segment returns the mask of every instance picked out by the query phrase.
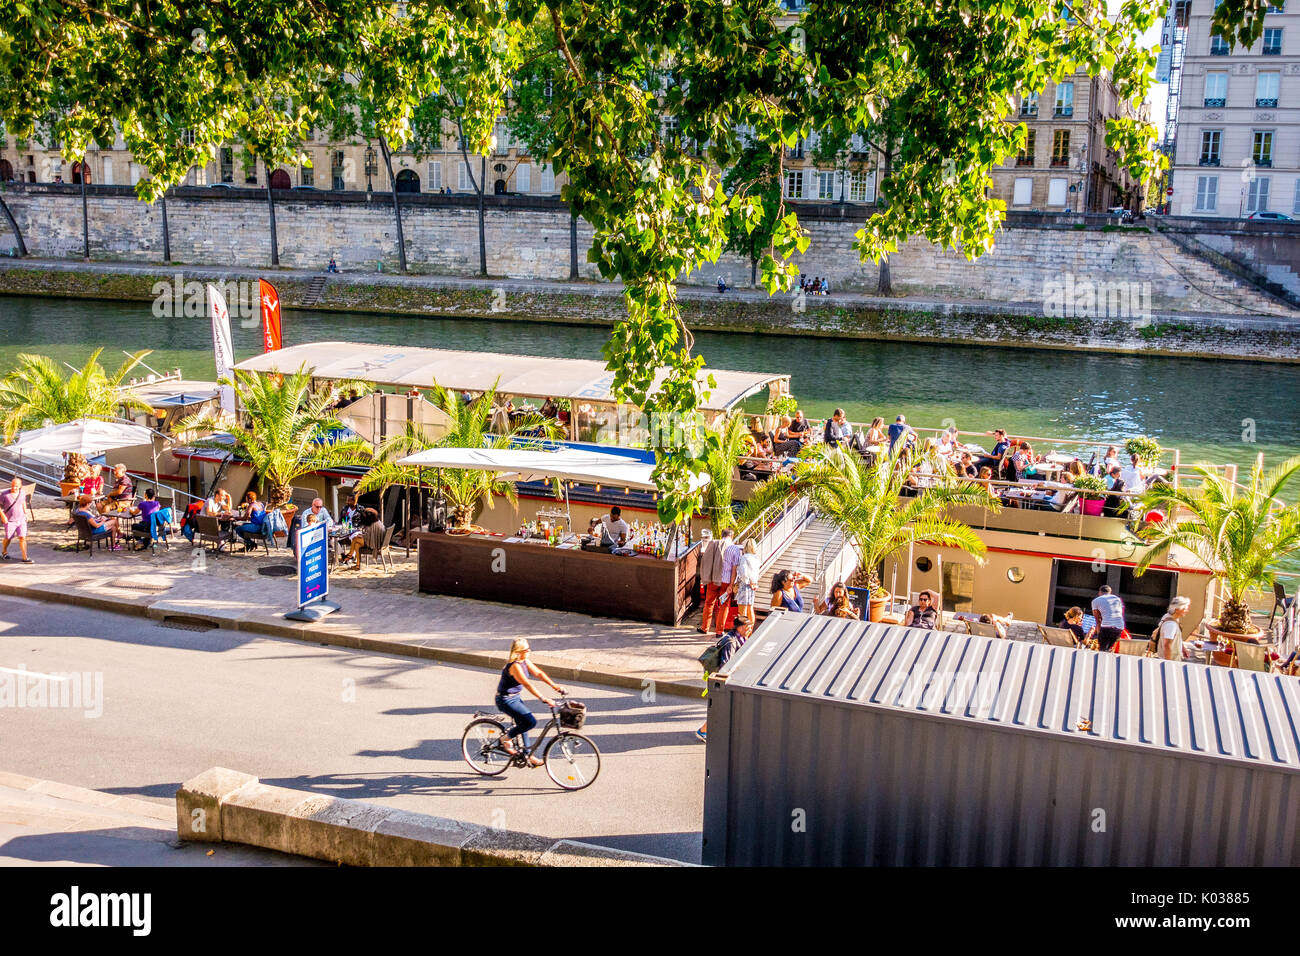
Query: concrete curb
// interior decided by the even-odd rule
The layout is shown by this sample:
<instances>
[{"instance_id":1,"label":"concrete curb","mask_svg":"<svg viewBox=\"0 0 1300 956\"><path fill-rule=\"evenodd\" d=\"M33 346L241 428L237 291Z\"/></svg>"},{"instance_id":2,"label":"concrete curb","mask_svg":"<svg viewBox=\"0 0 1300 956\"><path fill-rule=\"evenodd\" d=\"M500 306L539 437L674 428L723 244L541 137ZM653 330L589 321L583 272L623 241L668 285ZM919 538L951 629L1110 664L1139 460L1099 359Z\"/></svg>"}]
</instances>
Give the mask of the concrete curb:
<instances>
[{"instance_id":1,"label":"concrete curb","mask_svg":"<svg viewBox=\"0 0 1300 956\"><path fill-rule=\"evenodd\" d=\"M67 800L80 804L114 810L171 825L174 818L172 810L165 806L128 797L8 772L0 771L0 786L24 792L36 793Z\"/></svg>"},{"instance_id":2,"label":"concrete curb","mask_svg":"<svg viewBox=\"0 0 1300 956\"><path fill-rule=\"evenodd\" d=\"M209 613L200 608L170 602L164 597L151 601L147 598L127 599L78 592L74 589L58 590L0 582L0 594L46 602L69 604L89 609L149 618L161 622L169 619L207 622L215 628L383 654L498 670L505 664L507 655L502 652L463 650L410 644L357 634L352 630L330 625L328 618L320 625L280 623L241 616ZM582 662L553 657L538 651L536 661L558 680L588 683L640 691L653 684L655 693L688 698L700 698L703 682L662 678L588 667Z\"/></svg>"},{"instance_id":3,"label":"concrete curb","mask_svg":"<svg viewBox=\"0 0 1300 956\"><path fill-rule=\"evenodd\" d=\"M217 766L184 783L176 795L176 822L179 838L191 841L237 843L354 866L692 866L683 862L588 844L493 828L351 800L264 785L257 777Z\"/></svg>"}]
</instances>

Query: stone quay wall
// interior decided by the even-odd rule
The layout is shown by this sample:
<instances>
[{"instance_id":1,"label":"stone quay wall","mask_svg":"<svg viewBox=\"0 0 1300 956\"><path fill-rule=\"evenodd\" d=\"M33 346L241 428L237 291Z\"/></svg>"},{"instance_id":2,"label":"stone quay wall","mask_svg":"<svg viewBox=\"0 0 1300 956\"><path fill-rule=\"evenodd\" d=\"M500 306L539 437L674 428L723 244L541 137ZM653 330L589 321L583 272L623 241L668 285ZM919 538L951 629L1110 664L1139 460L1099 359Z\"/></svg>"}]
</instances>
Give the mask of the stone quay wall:
<instances>
[{"instance_id":1,"label":"stone quay wall","mask_svg":"<svg viewBox=\"0 0 1300 956\"><path fill-rule=\"evenodd\" d=\"M1075 285L1130 284L1141 288L1153 310L1184 313L1295 316L1296 311L1249 280L1154 231L1105 225L1104 217L1012 215L992 251L975 260L923 241L910 241L889 259L895 295L996 303L1041 304L1066 276ZM395 272L398 249L390 194L276 191L275 206L280 262L283 267L319 269L333 256L345 273ZM265 190L180 188L171 192L166 205L172 264L259 268L270 263L269 213ZM493 277L544 280L568 279L572 252L568 206L558 200L486 197L484 223L488 275ZM407 258L411 273L474 277L479 271L478 209L475 196L402 195L401 200ZM91 259L152 263L163 261L162 206L138 202L129 186L90 186L87 195ZM876 289L878 265L863 261L853 244L872 207L805 203L796 205L812 243L796 263L806 275L826 277L834 291ZM82 201L79 185L9 185L4 195L33 257L82 258ZM686 284L713 285L720 275L735 287L749 286L750 265L745 257L731 254L683 279ZM593 236L590 225L578 220L576 248L580 279L598 280L596 268L585 258ZM8 251L13 237L0 219L0 251Z\"/></svg>"}]
</instances>

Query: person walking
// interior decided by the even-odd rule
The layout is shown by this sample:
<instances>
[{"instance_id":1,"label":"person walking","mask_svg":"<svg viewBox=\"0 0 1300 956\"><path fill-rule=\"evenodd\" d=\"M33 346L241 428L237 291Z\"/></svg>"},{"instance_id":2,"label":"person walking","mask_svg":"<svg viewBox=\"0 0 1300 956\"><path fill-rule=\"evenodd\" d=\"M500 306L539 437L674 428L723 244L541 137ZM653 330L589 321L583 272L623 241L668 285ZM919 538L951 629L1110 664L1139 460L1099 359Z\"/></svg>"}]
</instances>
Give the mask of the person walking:
<instances>
[{"instance_id":1,"label":"person walking","mask_svg":"<svg viewBox=\"0 0 1300 956\"><path fill-rule=\"evenodd\" d=\"M719 637L730 628L735 619L736 609L732 591L737 569L744 555L744 549L730 536L724 550L717 614L714 634Z\"/></svg>"},{"instance_id":2,"label":"person walking","mask_svg":"<svg viewBox=\"0 0 1300 956\"><path fill-rule=\"evenodd\" d=\"M1165 615L1160 619L1155 634L1157 655L1160 659L1183 661L1183 637L1180 621L1188 612L1191 603L1189 598L1177 595L1171 602Z\"/></svg>"},{"instance_id":3,"label":"person walking","mask_svg":"<svg viewBox=\"0 0 1300 956\"><path fill-rule=\"evenodd\" d=\"M1098 597L1093 599L1091 606L1096 622L1091 636L1096 635L1098 642L1098 649L1103 652L1110 651L1121 636L1125 628L1124 609L1123 601L1112 593L1111 587L1103 585L1099 588Z\"/></svg>"},{"instance_id":4,"label":"person walking","mask_svg":"<svg viewBox=\"0 0 1300 956\"><path fill-rule=\"evenodd\" d=\"M709 538L702 550L700 561L700 577L705 587L702 621L698 631L706 634L713 628L715 612L725 615L725 597L730 582L723 579L723 565L726 550L734 540L734 529L729 528L723 530L719 538L712 538L711 533L707 531Z\"/></svg>"},{"instance_id":5,"label":"person walking","mask_svg":"<svg viewBox=\"0 0 1300 956\"><path fill-rule=\"evenodd\" d=\"M521 698L522 691L526 689L549 707L554 707L554 701L542 695L530 678L534 678L549 686L559 694L564 696L565 690L554 683L544 671L529 660L530 646L526 639L516 639L512 643L507 663L501 672L494 703L498 710L514 718L514 724L503 747L504 751L513 756L518 754L519 750L509 742L517 738L525 751L529 748L528 731L536 726L537 721ZM534 767L542 765L541 759L529 755L528 764Z\"/></svg>"},{"instance_id":6,"label":"person walking","mask_svg":"<svg viewBox=\"0 0 1300 956\"><path fill-rule=\"evenodd\" d=\"M733 601L736 605L738 618L743 616L752 626L755 622L754 603L760 568L756 544L752 539L744 544L742 560L737 564L732 583Z\"/></svg>"},{"instance_id":7,"label":"person walking","mask_svg":"<svg viewBox=\"0 0 1300 956\"><path fill-rule=\"evenodd\" d=\"M738 617L735 622L733 628L718 638L718 642L720 652L718 669L725 667L729 659L747 640L752 632L752 625L746 618ZM707 720L695 732L695 736L702 742L707 742ZM707 683L705 693L707 694Z\"/></svg>"},{"instance_id":8,"label":"person walking","mask_svg":"<svg viewBox=\"0 0 1300 956\"><path fill-rule=\"evenodd\" d=\"M3 529L3 543L0 547L0 559L11 560L8 551L12 541L17 540L22 563L35 563L28 557L27 544L27 523L25 494L22 480L18 477L14 477L8 490L0 493L0 525Z\"/></svg>"}]
</instances>

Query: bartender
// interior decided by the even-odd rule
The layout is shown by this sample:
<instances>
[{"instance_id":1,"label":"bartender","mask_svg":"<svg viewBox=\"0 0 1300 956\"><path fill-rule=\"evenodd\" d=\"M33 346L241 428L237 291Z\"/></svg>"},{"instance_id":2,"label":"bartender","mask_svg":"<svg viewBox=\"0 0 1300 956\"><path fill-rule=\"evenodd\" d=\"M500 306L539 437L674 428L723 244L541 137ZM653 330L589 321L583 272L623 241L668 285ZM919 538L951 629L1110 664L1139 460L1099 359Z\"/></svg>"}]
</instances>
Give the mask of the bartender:
<instances>
[{"instance_id":1,"label":"bartender","mask_svg":"<svg viewBox=\"0 0 1300 956\"><path fill-rule=\"evenodd\" d=\"M621 517L621 509L617 506L613 506L609 513L600 519L605 533L602 538L602 544L608 544L614 546L621 546L627 543L630 533L630 527Z\"/></svg>"}]
</instances>

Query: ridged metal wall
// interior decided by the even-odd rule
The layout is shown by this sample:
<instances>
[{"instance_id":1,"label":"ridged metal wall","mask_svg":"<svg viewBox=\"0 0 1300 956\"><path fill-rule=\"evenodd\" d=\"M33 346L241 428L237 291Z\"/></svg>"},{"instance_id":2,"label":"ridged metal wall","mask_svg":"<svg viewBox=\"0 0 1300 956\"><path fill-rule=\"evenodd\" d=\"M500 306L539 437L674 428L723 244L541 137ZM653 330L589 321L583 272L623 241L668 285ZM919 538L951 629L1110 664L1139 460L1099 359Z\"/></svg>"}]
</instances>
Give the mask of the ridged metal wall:
<instances>
[{"instance_id":1,"label":"ridged metal wall","mask_svg":"<svg viewBox=\"0 0 1300 956\"><path fill-rule=\"evenodd\" d=\"M704 862L737 865L1237 865L1300 863L1300 732L1300 680L1244 671L778 612L771 615L711 687L704 830Z\"/></svg>"}]
</instances>

